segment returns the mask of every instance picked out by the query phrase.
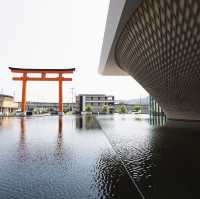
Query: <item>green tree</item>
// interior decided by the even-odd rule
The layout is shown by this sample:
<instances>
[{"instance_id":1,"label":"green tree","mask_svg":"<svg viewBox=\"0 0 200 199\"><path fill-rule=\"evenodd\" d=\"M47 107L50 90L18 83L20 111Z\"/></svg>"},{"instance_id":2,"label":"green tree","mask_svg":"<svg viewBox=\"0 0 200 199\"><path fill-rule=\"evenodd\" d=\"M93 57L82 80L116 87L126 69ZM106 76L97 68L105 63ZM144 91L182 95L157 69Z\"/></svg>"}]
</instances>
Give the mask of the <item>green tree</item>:
<instances>
[{"instance_id":1,"label":"green tree","mask_svg":"<svg viewBox=\"0 0 200 199\"><path fill-rule=\"evenodd\" d=\"M139 105L134 105L133 107L133 111L137 112L141 111L141 106Z\"/></svg>"},{"instance_id":2,"label":"green tree","mask_svg":"<svg viewBox=\"0 0 200 199\"><path fill-rule=\"evenodd\" d=\"M127 107L124 105L120 105L117 110L118 113L122 113L123 114L128 112Z\"/></svg>"},{"instance_id":3,"label":"green tree","mask_svg":"<svg viewBox=\"0 0 200 199\"><path fill-rule=\"evenodd\" d=\"M93 111L93 107L92 106L88 104L87 106L86 104L85 111L88 112L92 112Z\"/></svg>"},{"instance_id":4,"label":"green tree","mask_svg":"<svg viewBox=\"0 0 200 199\"><path fill-rule=\"evenodd\" d=\"M110 108L109 107L108 105L103 105L101 108L102 113L109 113Z\"/></svg>"}]
</instances>

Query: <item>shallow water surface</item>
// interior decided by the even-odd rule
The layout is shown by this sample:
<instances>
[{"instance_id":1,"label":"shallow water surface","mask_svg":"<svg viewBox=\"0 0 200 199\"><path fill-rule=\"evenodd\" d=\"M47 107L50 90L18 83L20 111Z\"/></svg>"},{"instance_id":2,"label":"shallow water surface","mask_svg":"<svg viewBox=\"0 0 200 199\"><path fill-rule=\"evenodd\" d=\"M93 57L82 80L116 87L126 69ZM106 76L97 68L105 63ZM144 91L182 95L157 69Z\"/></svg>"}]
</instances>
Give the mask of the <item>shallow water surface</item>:
<instances>
[{"instance_id":1,"label":"shallow water surface","mask_svg":"<svg viewBox=\"0 0 200 199\"><path fill-rule=\"evenodd\" d=\"M99 122L103 130L116 153L118 154L128 172L134 179L139 188L146 198L151 199L175 199L179 198L183 199L192 198L200 198L199 186L200 172L200 124L195 122L168 121L163 127L149 125L148 120L141 117L123 116L120 115L116 116L99 117Z\"/></svg>"},{"instance_id":2,"label":"shallow water surface","mask_svg":"<svg viewBox=\"0 0 200 199\"><path fill-rule=\"evenodd\" d=\"M121 163L117 155L113 150L94 117L84 118L72 116L60 117L52 116L50 117L9 118L0 119L0 198L14 198L18 199L27 198L65 198L69 199L78 198L76 199L85 198L124 198L122 197L132 198L132 196L139 198L138 193Z\"/></svg>"},{"instance_id":3,"label":"shallow water surface","mask_svg":"<svg viewBox=\"0 0 200 199\"><path fill-rule=\"evenodd\" d=\"M200 128L196 124L191 126L180 123L168 122L164 127L154 126L150 125L148 119L139 116L127 115L104 115L96 117L64 116L62 117L54 116L19 118L6 118L0 119L0 198L28 198L63 198L76 199L125 198L169 199L186 198L200 198L198 187L198 182L200 175L200 146L199 142L200 136Z\"/></svg>"}]
</instances>

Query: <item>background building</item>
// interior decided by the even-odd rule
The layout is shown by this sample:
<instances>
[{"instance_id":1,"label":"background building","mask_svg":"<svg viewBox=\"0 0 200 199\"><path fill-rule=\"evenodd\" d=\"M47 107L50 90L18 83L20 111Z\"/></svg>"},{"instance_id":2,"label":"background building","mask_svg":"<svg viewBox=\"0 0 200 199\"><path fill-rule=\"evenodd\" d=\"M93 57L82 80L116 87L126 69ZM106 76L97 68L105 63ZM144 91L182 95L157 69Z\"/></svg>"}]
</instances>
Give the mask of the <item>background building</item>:
<instances>
[{"instance_id":1,"label":"background building","mask_svg":"<svg viewBox=\"0 0 200 199\"><path fill-rule=\"evenodd\" d=\"M17 104L14 100L14 97L12 96L1 94L0 95L0 115L7 116L14 114L18 108L18 102Z\"/></svg>"},{"instance_id":2,"label":"background building","mask_svg":"<svg viewBox=\"0 0 200 199\"><path fill-rule=\"evenodd\" d=\"M27 111L33 111L39 113L55 111L58 111L58 103L50 102L29 102L31 101L27 102ZM75 110L75 103L63 103L63 111L66 112ZM21 109L21 102L17 103L19 104L19 109Z\"/></svg>"},{"instance_id":3,"label":"background building","mask_svg":"<svg viewBox=\"0 0 200 199\"><path fill-rule=\"evenodd\" d=\"M110 113L114 112L114 96L108 96L101 94L81 94L76 97L76 112L78 113L85 112L85 110L88 105L92 106L92 112L95 113L102 113L102 108L104 105L108 105L110 110Z\"/></svg>"}]
</instances>

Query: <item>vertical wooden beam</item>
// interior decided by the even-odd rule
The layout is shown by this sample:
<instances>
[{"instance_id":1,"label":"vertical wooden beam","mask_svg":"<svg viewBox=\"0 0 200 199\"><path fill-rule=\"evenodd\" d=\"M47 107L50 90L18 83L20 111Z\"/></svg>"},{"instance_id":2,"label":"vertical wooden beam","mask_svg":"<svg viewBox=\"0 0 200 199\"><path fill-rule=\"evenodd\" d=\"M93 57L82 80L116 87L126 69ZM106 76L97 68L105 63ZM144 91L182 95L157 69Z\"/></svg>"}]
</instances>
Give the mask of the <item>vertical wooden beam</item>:
<instances>
[{"instance_id":1,"label":"vertical wooden beam","mask_svg":"<svg viewBox=\"0 0 200 199\"><path fill-rule=\"evenodd\" d=\"M22 103L21 108L23 113L26 114L26 94L27 80L26 81L27 74L25 73L23 74L22 87Z\"/></svg>"},{"instance_id":2,"label":"vertical wooden beam","mask_svg":"<svg viewBox=\"0 0 200 199\"><path fill-rule=\"evenodd\" d=\"M59 77L59 110L58 110L60 115L64 114L63 113L63 92L62 83L63 83L62 79L62 75L60 72Z\"/></svg>"},{"instance_id":3,"label":"vertical wooden beam","mask_svg":"<svg viewBox=\"0 0 200 199\"><path fill-rule=\"evenodd\" d=\"M41 74L41 78L46 78L46 73L42 72Z\"/></svg>"}]
</instances>

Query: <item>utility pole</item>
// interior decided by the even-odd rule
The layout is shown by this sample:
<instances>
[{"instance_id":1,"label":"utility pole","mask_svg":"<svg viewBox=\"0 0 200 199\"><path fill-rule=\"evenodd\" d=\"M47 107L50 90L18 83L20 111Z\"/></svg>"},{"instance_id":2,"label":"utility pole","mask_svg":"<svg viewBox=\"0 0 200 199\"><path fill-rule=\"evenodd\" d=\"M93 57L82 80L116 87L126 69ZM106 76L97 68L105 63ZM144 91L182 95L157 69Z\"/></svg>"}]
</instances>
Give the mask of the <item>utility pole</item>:
<instances>
[{"instance_id":1,"label":"utility pole","mask_svg":"<svg viewBox=\"0 0 200 199\"><path fill-rule=\"evenodd\" d=\"M15 102L15 91L13 91L13 98Z\"/></svg>"},{"instance_id":2,"label":"utility pole","mask_svg":"<svg viewBox=\"0 0 200 199\"><path fill-rule=\"evenodd\" d=\"M73 113L73 102L74 92L74 88L70 88L71 90L71 110Z\"/></svg>"}]
</instances>

